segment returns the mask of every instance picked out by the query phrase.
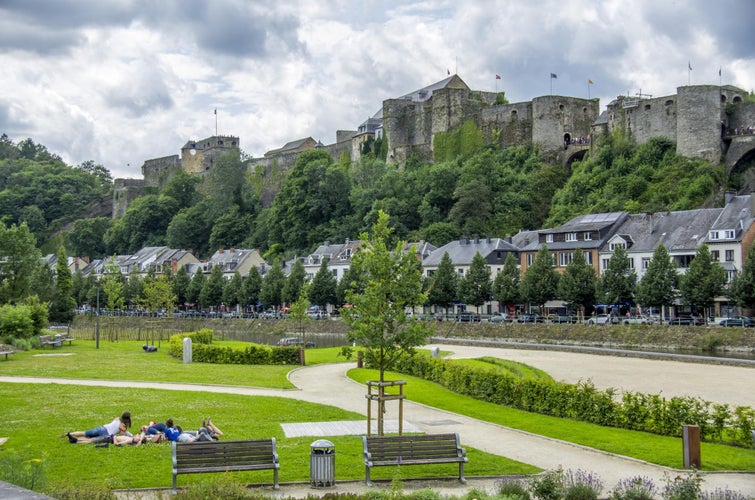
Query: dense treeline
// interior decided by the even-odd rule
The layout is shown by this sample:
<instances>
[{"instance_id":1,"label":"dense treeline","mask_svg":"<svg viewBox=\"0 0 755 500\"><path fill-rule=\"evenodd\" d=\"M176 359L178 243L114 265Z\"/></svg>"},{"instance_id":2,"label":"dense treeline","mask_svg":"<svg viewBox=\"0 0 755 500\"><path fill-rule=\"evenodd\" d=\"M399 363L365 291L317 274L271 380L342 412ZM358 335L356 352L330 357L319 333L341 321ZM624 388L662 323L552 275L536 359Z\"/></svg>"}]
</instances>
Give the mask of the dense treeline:
<instances>
[{"instance_id":1,"label":"dense treeline","mask_svg":"<svg viewBox=\"0 0 755 500\"><path fill-rule=\"evenodd\" d=\"M368 151L357 164L333 160L324 150L305 151L285 178L270 207L261 204L265 175L248 169L239 151L220 157L206 179L180 173L160 192L151 192L133 202L124 217L116 221L106 217L81 218L87 206L113 188L108 170L89 161L73 169L30 139L14 144L4 135L0 140L0 215L7 224L26 222L41 245L60 220L77 218L64 243L69 255L96 257L132 253L145 246L160 245L190 249L202 259L221 247L255 247L267 252L267 257L304 255L323 242L352 239L370 227L380 209L390 214L396 237L411 240L425 240L439 246L465 235L502 237L522 230L552 227L580 214L619 210L632 212L693 209L702 206L725 187L723 167L676 155L673 142L659 138L638 146L621 136L608 137L595 147L592 156L567 168L544 161L535 145L504 149L481 145L450 160L427 164L413 157L402 165L388 163Z\"/></svg>"}]
</instances>

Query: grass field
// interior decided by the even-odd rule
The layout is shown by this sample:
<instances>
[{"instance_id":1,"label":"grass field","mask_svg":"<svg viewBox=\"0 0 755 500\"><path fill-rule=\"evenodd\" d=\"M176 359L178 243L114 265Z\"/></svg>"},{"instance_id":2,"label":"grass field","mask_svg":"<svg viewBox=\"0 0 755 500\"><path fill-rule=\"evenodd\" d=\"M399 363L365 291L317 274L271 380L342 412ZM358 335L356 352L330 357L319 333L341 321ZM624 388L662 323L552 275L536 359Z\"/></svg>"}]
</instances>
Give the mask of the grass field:
<instances>
[{"instance_id":1,"label":"grass field","mask_svg":"<svg viewBox=\"0 0 755 500\"><path fill-rule=\"evenodd\" d=\"M281 481L308 481L310 445L317 437L285 438L280 423L338 420L364 420L363 416L339 409L285 398L129 388L126 381L122 389L48 384L0 384L0 435L10 437L0 456L18 455L25 463L42 463L50 484L66 482L103 482L113 488L157 487L170 485L170 448L168 444L98 449L87 445L72 445L57 436L67 431L87 429L110 420L126 408L134 414L134 426L171 417L186 428L196 428L208 414L226 434L223 439L277 438L281 463ZM286 377L291 366L240 366L197 363L186 364L167 355L167 343L154 353L145 353L137 341L101 342L98 350L92 341L75 341L73 346L16 353L7 361L0 361L0 375L103 379L133 381L161 381L263 387L284 389L293 387ZM410 382L404 388L409 399L476 418L673 467L682 467L679 439L608 428L514 410L464 397L421 379L392 374ZM754 451L703 442L704 470L755 470ZM538 468L468 448L470 460L465 472L469 475L531 474ZM325 436L336 445L338 479L364 478L359 436ZM522 364L487 359L463 361L533 377L549 377ZM343 361L339 347L306 350L307 364ZM411 477L453 474L454 465L412 467ZM239 474L238 480L252 483L271 482L271 471ZM371 370L353 369L348 374L359 381L377 378ZM180 477L180 484L211 480L215 475ZM396 472L391 468L377 468L375 478L392 478Z\"/></svg>"}]
</instances>

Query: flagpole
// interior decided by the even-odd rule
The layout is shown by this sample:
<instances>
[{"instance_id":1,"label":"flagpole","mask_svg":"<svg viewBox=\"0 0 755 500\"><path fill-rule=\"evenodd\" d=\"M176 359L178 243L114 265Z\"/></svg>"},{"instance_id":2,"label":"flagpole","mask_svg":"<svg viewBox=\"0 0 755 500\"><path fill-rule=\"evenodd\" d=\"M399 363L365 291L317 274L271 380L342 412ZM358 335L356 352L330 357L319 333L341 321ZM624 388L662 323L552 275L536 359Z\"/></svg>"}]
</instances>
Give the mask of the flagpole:
<instances>
[{"instance_id":1,"label":"flagpole","mask_svg":"<svg viewBox=\"0 0 755 500\"><path fill-rule=\"evenodd\" d=\"M217 113L217 109L214 110L215 118L215 136L219 135L218 134L218 124Z\"/></svg>"}]
</instances>

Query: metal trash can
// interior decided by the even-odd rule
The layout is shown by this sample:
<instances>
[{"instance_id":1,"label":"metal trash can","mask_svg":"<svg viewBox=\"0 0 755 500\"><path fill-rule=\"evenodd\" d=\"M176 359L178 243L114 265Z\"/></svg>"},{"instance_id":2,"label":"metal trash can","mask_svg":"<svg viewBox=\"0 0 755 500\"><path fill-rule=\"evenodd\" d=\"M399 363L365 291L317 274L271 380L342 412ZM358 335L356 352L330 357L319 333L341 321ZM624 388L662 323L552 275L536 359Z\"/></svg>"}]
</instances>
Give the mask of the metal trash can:
<instances>
[{"instance_id":1,"label":"metal trash can","mask_svg":"<svg viewBox=\"0 0 755 500\"><path fill-rule=\"evenodd\" d=\"M310 482L312 487L332 487L335 483L335 453L334 444L327 440L321 439L311 443L310 466Z\"/></svg>"},{"instance_id":2,"label":"metal trash can","mask_svg":"<svg viewBox=\"0 0 755 500\"><path fill-rule=\"evenodd\" d=\"M57 347L62 347L63 342L62 340L62 336L59 334L55 334L54 337L54 346Z\"/></svg>"}]
</instances>

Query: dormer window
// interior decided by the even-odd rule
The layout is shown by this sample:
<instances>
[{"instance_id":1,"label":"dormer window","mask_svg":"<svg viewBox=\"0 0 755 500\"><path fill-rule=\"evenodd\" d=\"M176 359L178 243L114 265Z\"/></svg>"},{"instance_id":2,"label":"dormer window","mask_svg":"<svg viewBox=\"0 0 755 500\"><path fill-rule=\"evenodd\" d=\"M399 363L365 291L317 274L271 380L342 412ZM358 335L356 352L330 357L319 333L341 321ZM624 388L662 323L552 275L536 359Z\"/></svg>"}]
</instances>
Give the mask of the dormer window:
<instances>
[{"instance_id":1,"label":"dormer window","mask_svg":"<svg viewBox=\"0 0 755 500\"><path fill-rule=\"evenodd\" d=\"M554 234L546 234L546 243L553 243L554 240L553 235Z\"/></svg>"},{"instance_id":2,"label":"dormer window","mask_svg":"<svg viewBox=\"0 0 755 500\"><path fill-rule=\"evenodd\" d=\"M717 231L709 231L709 240L718 240L719 238L719 232Z\"/></svg>"},{"instance_id":3,"label":"dormer window","mask_svg":"<svg viewBox=\"0 0 755 500\"><path fill-rule=\"evenodd\" d=\"M571 233L566 233L565 236L565 241L570 242L577 241L578 239L576 231Z\"/></svg>"},{"instance_id":4,"label":"dormer window","mask_svg":"<svg viewBox=\"0 0 755 500\"><path fill-rule=\"evenodd\" d=\"M583 236L584 241L591 241L592 239L592 234L589 232L585 232L584 231Z\"/></svg>"},{"instance_id":5,"label":"dormer window","mask_svg":"<svg viewBox=\"0 0 755 500\"><path fill-rule=\"evenodd\" d=\"M734 239L735 237L735 231L733 230L725 230L724 233L724 239Z\"/></svg>"},{"instance_id":6,"label":"dormer window","mask_svg":"<svg viewBox=\"0 0 755 500\"><path fill-rule=\"evenodd\" d=\"M618 248L626 248L626 244L623 242L617 242L615 243L611 243L609 246L610 251L614 251Z\"/></svg>"}]
</instances>

